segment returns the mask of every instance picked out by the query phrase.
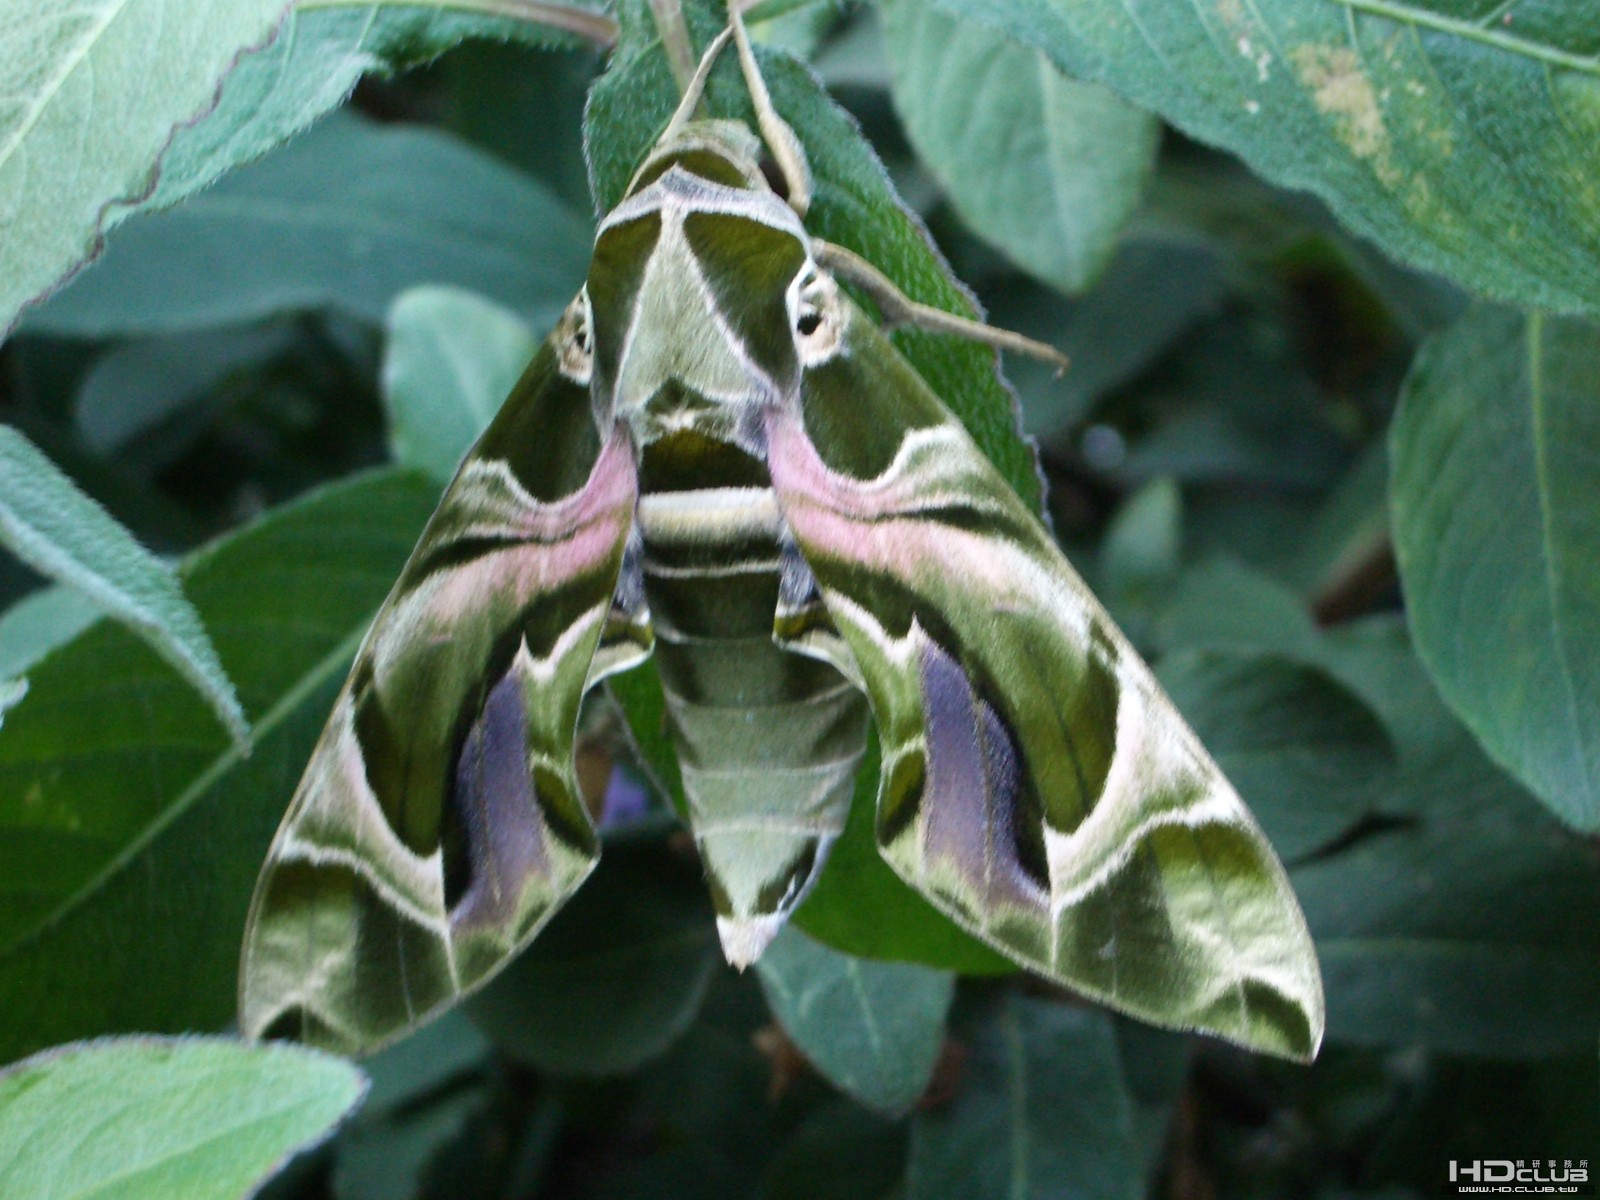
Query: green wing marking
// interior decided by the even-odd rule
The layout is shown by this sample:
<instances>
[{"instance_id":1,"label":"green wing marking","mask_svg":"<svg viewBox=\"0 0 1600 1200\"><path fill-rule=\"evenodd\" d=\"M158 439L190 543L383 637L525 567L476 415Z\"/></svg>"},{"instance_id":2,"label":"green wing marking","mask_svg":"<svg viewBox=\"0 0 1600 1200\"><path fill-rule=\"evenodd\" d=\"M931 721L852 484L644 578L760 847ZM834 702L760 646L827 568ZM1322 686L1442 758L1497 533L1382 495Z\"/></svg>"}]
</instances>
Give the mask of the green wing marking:
<instances>
[{"instance_id":1,"label":"green wing marking","mask_svg":"<svg viewBox=\"0 0 1600 1200\"><path fill-rule=\"evenodd\" d=\"M1313 946L1282 868L1250 814L1134 651L1052 542L951 414L859 310L845 302L838 350L817 356L804 377L800 410L774 409L768 417L769 463L781 509L818 583L827 613L847 644L868 692L885 750L877 817L880 850L898 873L966 928L1018 961L1104 1003L1159 1024L1209 1032L1247 1046L1298 1058L1313 1056L1323 1031L1322 992Z\"/></svg>"},{"instance_id":2,"label":"green wing marking","mask_svg":"<svg viewBox=\"0 0 1600 1200\"><path fill-rule=\"evenodd\" d=\"M262 871L247 924L240 977L240 1025L247 1037L292 1036L347 1053L367 1052L415 1027L485 980L531 939L593 868L598 841L578 792L572 757L579 702L598 674L630 665L649 652L649 627L639 588L620 578L638 490L631 448L620 430L602 441L592 416L580 297L460 469L364 642Z\"/></svg>"}]
</instances>

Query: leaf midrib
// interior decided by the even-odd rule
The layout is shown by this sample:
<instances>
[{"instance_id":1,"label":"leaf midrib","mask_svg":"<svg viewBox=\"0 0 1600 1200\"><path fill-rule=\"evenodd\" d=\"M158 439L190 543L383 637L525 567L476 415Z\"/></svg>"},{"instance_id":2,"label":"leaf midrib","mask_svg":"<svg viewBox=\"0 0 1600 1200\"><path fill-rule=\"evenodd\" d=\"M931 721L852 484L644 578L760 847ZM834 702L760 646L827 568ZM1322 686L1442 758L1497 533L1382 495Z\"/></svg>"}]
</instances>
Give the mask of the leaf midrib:
<instances>
[{"instance_id":1,"label":"leaf midrib","mask_svg":"<svg viewBox=\"0 0 1600 1200\"><path fill-rule=\"evenodd\" d=\"M1557 542L1553 526L1558 508L1550 492L1550 471L1547 459L1548 436L1545 426L1546 390L1544 376L1543 316L1536 312L1529 315L1525 332L1528 369L1532 450L1535 457L1535 477L1539 508L1542 557L1550 614L1552 639L1565 701L1564 709L1583 782L1585 806L1592 813L1596 798L1596 787L1580 717L1573 669L1567 647L1566 629Z\"/></svg>"},{"instance_id":2,"label":"leaf midrib","mask_svg":"<svg viewBox=\"0 0 1600 1200\"><path fill-rule=\"evenodd\" d=\"M36 922L34 927L0 950L0 955L13 954L36 939L109 883L229 772L239 767L247 751L255 749L292 715L303 702L354 657L371 619L363 621L309 668L256 723L244 751L231 743L204 769L141 831L124 845L122 850Z\"/></svg>"},{"instance_id":3,"label":"leaf midrib","mask_svg":"<svg viewBox=\"0 0 1600 1200\"><path fill-rule=\"evenodd\" d=\"M47 86L41 90L38 101L17 128L16 133L4 147L0 147L0 169L5 166L72 75L87 57L106 31L127 8L133 0L121 0L106 7L104 19L86 33L75 53L63 61L61 68Z\"/></svg>"},{"instance_id":4,"label":"leaf midrib","mask_svg":"<svg viewBox=\"0 0 1600 1200\"><path fill-rule=\"evenodd\" d=\"M1475 22L1454 18L1392 0L1331 0L1352 10L1476 42L1522 57L1571 70L1600 77L1600 54L1584 56L1481 25Z\"/></svg>"}]
</instances>

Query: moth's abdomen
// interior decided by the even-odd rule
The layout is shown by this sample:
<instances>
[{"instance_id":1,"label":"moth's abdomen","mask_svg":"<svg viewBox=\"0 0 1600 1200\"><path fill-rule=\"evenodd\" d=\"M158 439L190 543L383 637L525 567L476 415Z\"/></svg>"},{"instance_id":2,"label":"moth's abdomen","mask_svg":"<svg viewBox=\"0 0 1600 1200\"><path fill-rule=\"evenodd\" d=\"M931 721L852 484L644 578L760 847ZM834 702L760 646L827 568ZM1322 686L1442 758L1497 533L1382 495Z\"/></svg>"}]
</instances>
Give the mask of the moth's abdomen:
<instances>
[{"instance_id":1,"label":"moth's abdomen","mask_svg":"<svg viewBox=\"0 0 1600 1200\"><path fill-rule=\"evenodd\" d=\"M772 639L779 589L783 522L762 464L725 444L682 434L646 449L643 463L645 478L662 486L642 493L637 521L644 541L644 583L657 639L655 652L683 774L693 828L706 867L726 956L739 967L756 959L819 873L831 844L843 829L865 740L867 709L864 697L830 664L781 649ZM673 489L680 461L697 486ZM700 460L691 476L686 459Z\"/></svg>"}]
</instances>

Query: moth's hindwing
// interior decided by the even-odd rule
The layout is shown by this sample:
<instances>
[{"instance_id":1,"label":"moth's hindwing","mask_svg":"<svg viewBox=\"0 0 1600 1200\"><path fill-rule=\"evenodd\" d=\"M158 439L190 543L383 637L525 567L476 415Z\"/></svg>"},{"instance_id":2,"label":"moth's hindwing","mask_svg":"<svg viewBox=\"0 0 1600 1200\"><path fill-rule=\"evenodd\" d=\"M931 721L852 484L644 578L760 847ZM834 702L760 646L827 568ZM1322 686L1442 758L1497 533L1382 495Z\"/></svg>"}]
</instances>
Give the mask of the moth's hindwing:
<instances>
[{"instance_id":1,"label":"moth's hindwing","mask_svg":"<svg viewBox=\"0 0 1600 1200\"><path fill-rule=\"evenodd\" d=\"M240 976L240 1024L247 1037L288 1035L348 1053L365 1052L407 1031L484 981L537 932L592 869L598 841L578 791L571 757L581 694L599 673L633 663L649 651L643 603L613 605L638 589L617 588L637 492L635 463L624 434L598 435L589 398L585 305L581 296L534 360L500 414L466 458L368 634L263 868L247 923Z\"/></svg>"},{"instance_id":2,"label":"moth's hindwing","mask_svg":"<svg viewBox=\"0 0 1600 1200\"><path fill-rule=\"evenodd\" d=\"M1249 1046L1303 1059L1314 1054L1323 1030L1322 992L1312 943L1282 868L1248 811L1106 613L958 422L863 314L840 297L834 347L807 365L799 410L774 407L767 418L771 472L783 514L818 582L827 612L848 645L871 699L885 756L876 818L880 850L898 873L962 925L1016 960L1102 1002L1159 1024L1206 1031Z\"/></svg>"}]
</instances>

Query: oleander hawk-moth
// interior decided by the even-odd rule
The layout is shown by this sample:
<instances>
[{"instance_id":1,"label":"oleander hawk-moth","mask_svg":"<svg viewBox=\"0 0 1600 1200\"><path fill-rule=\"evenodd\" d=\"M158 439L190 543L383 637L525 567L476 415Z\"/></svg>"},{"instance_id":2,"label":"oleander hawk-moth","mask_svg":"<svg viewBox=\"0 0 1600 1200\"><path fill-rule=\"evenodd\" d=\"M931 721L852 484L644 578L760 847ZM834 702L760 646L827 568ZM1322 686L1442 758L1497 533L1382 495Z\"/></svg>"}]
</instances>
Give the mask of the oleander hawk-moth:
<instances>
[{"instance_id":1,"label":"oleander hawk-moth","mask_svg":"<svg viewBox=\"0 0 1600 1200\"><path fill-rule=\"evenodd\" d=\"M869 294L885 317L1026 352L1052 353L1021 338L911 303L866 261L806 233L809 181L799 141L774 110L738 18L708 51L675 116L598 230L587 281L459 470L365 639L262 870L245 931L240 1023L247 1036L296 1036L349 1052L367 1051L415 1027L486 981L537 934L595 866L600 844L575 782L573 755L580 699L601 678L655 657L725 956L740 968L756 959L806 894L843 827L871 721L884 753L874 827L881 852L896 873L967 930L1025 967L1126 1013L1299 1059L1314 1055L1324 1024L1317 959L1283 869L1245 807L1047 532L839 280ZM762 130L694 115L711 61L733 39ZM761 171L763 140L787 187L780 196Z\"/></svg>"}]
</instances>

